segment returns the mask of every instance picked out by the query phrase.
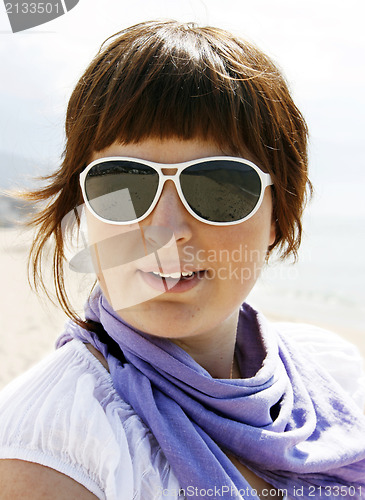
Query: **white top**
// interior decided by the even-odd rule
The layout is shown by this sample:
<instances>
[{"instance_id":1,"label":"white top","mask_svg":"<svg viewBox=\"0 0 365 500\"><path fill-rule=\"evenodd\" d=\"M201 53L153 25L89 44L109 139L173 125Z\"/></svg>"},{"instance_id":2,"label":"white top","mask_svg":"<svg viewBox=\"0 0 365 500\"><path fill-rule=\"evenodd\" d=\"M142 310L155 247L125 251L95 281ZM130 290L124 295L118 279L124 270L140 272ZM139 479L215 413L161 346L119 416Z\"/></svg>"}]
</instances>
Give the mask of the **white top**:
<instances>
[{"instance_id":1,"label":"white top","mask_svg":"<svg viewBox=\"0 0 365 500\"><path fill-rule=\"evenodd\" d=\"M155 438L129 405L122 400L115 390L109 373L81 341L73 340L50 355L40 363L16 379L0 393L0 458L19 459L42 464L69 476L84 486L100 499L115 500L174 500L178 499L179 484ZM325 367L362 408L365 403L365 388L361 357L357 349L336 335L312 326L282 323L279 328L282 332L288 331L311 357Z\"/></svg>"}]
</instances>

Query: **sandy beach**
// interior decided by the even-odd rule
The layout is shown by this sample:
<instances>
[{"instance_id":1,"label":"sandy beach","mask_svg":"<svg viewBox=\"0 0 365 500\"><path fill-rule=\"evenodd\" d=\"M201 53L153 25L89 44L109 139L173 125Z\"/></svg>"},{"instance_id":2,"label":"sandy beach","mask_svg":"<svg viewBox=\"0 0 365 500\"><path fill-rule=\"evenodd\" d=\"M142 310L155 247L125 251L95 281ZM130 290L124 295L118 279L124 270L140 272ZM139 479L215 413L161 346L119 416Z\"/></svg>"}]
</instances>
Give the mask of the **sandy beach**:
<instances>
[{"instance_id":1,"label":"sandy beach","mask_svg":"<svg viewBox=\"0 0 365 500\"><path fill-rule=\"evenodd\" d=\"M0 388L17 376L28 369L48 354L54 350L55 341L62 330L67 318L63 311L52 305L45 297L41 298L30 289L27 278L27 257L30 244L30 234L19 234L15 229L0 229L0 270L3 286L2 286L0 311L1 323L0 364ZM77 275L75 275L75 287L77 287Z\"/></svg>"},{"instance_id":2,"label":"sandy beach","mask_svg":"<svg viewBox=\"0 0 365 500\"><path fill-rule=\"evenodd\" d=\"M0 388L20 374L28 369L53 350L55 341L60 333L67 318L61 310L51 305L45 298L41 299L34 293L30 289L27 279L26 263L30 240L30 234L20 235L15 229L0 229L0 269L3 285L0 305L1 323L0 364ZM276 297L275 307L270 299L259 291L254 297L254 305L258 305L262 312L275 321L307 321L311 317L302 305L292 309L285 315L280 313L286 309L280 307L280 297ZM365 337L360 330L340 327L334 330L348 340L356 344L365 359ZM72 278L73 282L73 295L78 298L80 309L86 296L90 281L86 284L85 279L80 283L80 275L75 274ZM333 325L318 324L324 327Z\"/></svg>"}]
</instances>

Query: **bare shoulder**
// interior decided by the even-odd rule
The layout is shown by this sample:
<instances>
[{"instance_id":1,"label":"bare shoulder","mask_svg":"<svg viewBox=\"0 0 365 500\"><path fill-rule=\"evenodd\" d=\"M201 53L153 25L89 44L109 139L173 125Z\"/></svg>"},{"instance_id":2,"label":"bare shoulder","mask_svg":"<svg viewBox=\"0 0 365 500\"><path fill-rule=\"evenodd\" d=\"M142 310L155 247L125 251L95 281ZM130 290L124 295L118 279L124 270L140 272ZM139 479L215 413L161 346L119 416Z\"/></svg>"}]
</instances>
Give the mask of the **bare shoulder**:
<instances>
[{"instance_id":1,"label":"bare shoulder","mask_svg":"<svg viewBox=\"0 0 365 500\"><path fill-rule=\"evenodd\" d=\"M1 500L14 500L27 498L27 500L39 500L52 498L52 500L97 500L97 497L83 486L67 476L53 469L35 463L12 459L0 459L0 496Z\"/></svg>"},{"instance_id":2,"label":"bare shoulder","mask_svg":"<svg viewBox=\"0 0 365 500\"><path fill-rule=\"evenodd\" d=\"M103 355L92 345L88 343L87 343L85 344L84 344L89 351L97 358L107 371L109 371L108 363L107 362Z\"/></svg>"}]
</instances>

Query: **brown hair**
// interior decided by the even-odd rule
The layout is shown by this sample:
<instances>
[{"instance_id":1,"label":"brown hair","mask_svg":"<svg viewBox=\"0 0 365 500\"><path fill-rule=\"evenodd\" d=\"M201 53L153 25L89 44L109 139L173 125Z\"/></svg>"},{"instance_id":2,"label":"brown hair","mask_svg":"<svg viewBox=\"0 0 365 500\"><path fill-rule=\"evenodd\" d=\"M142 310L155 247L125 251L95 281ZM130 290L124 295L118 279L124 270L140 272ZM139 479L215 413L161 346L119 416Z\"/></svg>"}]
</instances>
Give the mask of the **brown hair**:
<instances>
[{"instance_id":1,"label":"brown hair","mask_svg":"<svg viewBox=\"0 0 365 500\"><path fill-rule=\"evenodd\" d=\"M79 186L79 175L89 161L91 154L110 146L113 142L130 143L152 137L156 138L209 139L240 157L248 149L258 161L260 166L271 174L273 181L273 215L276 226L276 239L270 250L276 247L282 258L292 255L296 258L302 234L301 215L311 186L307 174L307 127L302 115L293 102L284 78L271 60L253 45L221 29L171 21L140 23L122 31L106 41L77 84L70 98L66 120L66 143L62 164L57 172L47 177L48 185L26 195L32 201L47 201L47 205L31 221L38 229L30 254L32 279L36 289L40 286L47 292L42 276L42 256L49 238L54 237L53 274L57 298L66 313L81 325L68 300L64 284L64 237L61 220L75 207L83 202Z\"/></svg>"}]
</instances>

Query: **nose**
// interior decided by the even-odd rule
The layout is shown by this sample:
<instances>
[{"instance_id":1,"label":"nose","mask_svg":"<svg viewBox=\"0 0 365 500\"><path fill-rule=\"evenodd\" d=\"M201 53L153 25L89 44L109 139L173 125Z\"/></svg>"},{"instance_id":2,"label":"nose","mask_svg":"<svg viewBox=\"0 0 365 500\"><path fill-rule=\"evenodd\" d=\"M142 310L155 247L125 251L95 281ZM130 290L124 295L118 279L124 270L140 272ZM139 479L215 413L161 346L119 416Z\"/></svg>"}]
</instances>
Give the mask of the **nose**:
<instances>
[{"instance_id":1,"label":"nose","mask_svg":"<svg viewBox=\"0 0 365 500\"><path fill-rule=\"evenodd\" d=\"M148 217L143 222L143 227L146 239L150 239L154 237L155 232L153 232L149 235L148 227L158 227L169 229L174 235L175 242L180 244L188 242L192 236L192 228L193 218L187 211L181 201L175 186L172 180L167 180L164 185L161 194L156 206Z\"/></svg>"}]
</instances>

